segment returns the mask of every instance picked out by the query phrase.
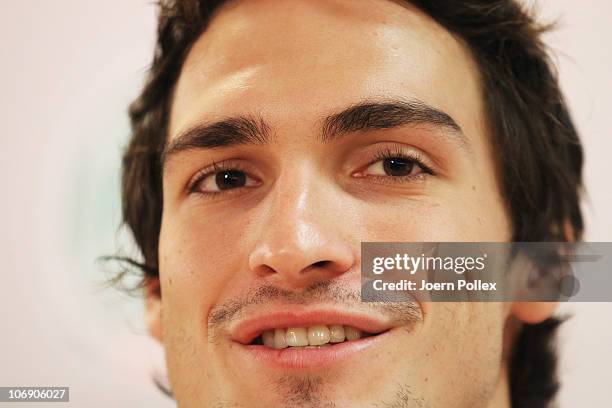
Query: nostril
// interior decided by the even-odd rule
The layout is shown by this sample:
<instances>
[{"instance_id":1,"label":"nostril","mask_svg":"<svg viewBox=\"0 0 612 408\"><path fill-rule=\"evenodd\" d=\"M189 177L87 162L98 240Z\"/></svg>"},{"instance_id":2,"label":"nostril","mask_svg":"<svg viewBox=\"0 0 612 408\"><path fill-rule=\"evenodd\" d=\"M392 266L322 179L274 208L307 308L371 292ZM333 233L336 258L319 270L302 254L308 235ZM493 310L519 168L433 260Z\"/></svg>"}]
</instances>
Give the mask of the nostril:
<instances>
[{"instance_id":1,"label":"nostril","mask_svg":"<svg viewBox=\"0 0 612 408\"><path fill-rule=\"evenodd\" d=\"M276 273L276 271L271 267L267 265L260 265L257 269L256 271L259 276L266 276L271 275Z\"/></svg>"},{"instance_id":2,"label":"nostril","mask_svg":"<svg viewBox=\"0 0 612 408\"><path fill-rule=\"evenodd\" d=\"M331 261L319 261L312 264L312 267L323 267L327 266L330 262Z\"/></svg>"}]
</instances>

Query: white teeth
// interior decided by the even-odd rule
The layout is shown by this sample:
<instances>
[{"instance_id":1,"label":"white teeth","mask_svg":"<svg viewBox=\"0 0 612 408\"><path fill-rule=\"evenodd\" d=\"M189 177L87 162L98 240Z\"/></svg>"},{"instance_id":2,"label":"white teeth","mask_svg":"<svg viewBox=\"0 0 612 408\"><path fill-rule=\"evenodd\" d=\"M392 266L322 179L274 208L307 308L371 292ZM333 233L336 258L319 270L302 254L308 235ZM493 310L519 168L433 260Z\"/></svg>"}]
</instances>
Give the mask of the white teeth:
<instances>
[{"instance_id":1,"label":"white teeth","mask_svg":"<svg viewBox=\"0 0 612 408\"><path fill-rule=\"evenodd\" d=\"M270 348L281 349L289 347L323 346L329 343L340 343L346 341L358 340L363 337L363 331L351 326L333 325L328 326L324 325L315 325L308 327L291 327L286 329L280 328L272 330L265 330L261 335L263 345Z\"/></svg>"},{"instance_id":2,"label":"white teeth","mask_svg":"<svg viewBox=\"0 0 612 408\"><path fill-rule=\"evenodd\" d=\"M333 325L329 327L330 331L330 343L337 343L345 341L345 331L343 326L341 325Z\"/></svg>"},{"instance_id":3,"label":"white teeth","mask_svg":"<svg viewBox=\"0 0 612 408\"><path fill-rule=\"evenodd\" d=\"M268 347L273 348L275 347L275 335L274 331L268 330L262 333L263 344Z\"/></svg>"},{"instance_id":4,"label":"white teeth","mask_svg":"<svg viewBox=\"0 0 612 408\"><path fill-rule=\"evenodd\" d=\"M308 332L306 328L302 328L298 327L299 328L288 328L286 332L286 341L288 346L298 347L303 346L308 346Z\"/></svg>"},{"instance_id":5,"label":"white teeth","mask_svg":"<svg viewBox=\"0 0 612 408\"><path fill-rule=\"evenodd\" d=\"M345 332L346 340L350 340L348 341L360 339L362 337L362 333L361 330L355 328L350 326L345 326Z\"/></svg>"},{"instance_id":6,"label":"white teeth","mask_svg":"<svg viewBox=\"0 0 612 408\"><path fill-rule=\"evenodd\" d=\"M288 345L286 341L285 330L283 329L275 329L274 334L274 348L279 349L283 349L287 347L288 347Z\"/></svg>"},{"instance_id":7,"label":"white teeth","mask_svg":"<svg viewBox=\"0 0 612 408\"><path fill-rule=\"evenodd\" d=\"M317 326L313 326L308 328L308 343L312 346L316 346L326 344L330 341L330 329L326 326L321 325Z\"/></svg>"}]
</instances>

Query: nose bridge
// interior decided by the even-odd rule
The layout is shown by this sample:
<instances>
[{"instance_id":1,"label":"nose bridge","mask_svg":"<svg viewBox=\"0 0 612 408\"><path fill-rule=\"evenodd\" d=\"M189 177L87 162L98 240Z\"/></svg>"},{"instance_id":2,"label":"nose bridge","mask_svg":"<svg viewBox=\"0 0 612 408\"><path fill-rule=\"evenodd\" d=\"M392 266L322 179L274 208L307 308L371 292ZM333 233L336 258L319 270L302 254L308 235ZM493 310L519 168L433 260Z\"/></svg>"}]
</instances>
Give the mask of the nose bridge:
<instances>
[{"instance_id":1,"label":"nose bridge","mask_svg":"<svg viewBox=\"0 0 612 408\"><path fill-rule=\"evenodd\" d=\"M305 251L317 246L317 244L333 226L327 223L324 218L328 215L319 208L325 206L323 202L329 199L321 187L313 165L303 164L292 168L279 178L268 209L268 221L261 236L266 238L267 244L275 247L277 251L289 254L298 251Z\"/></svg>"},{"instance_id":2,"label":"nose bridge","mask_svg":"<svg viewBox=\"0 0 612 408\"><path fill-rule=\"evenodd\" d=\"M349 243L343 237L337 222L339 214L334 214L333 192L315 166L308 162L293 166L278 177L268 199L265 216L262 221L261 234L249 259L250 269L260 276L287 289L299 289L348 271L354 263L354 255Z\"/></svg>"},{"instance_id":3,"label":"nose bridge","mask_svg":"<svg viewBox=\"0 0 612 408\"><path fill-rule=\"evenodd\" d=\"M310 223L316 224L322 220L312 216L318 213L319 217L325 216L322 212L316 210L319 205L318 201L327 199L320 190L319 184L314 166L306 163L292 168L279 178L277 185L272 201L270 210L273 215L272 219L291 225L299 225L302 227L294 229L294 233L298 235L304 233L309 228L305 226Z\"/></svg>"}]
</instances>

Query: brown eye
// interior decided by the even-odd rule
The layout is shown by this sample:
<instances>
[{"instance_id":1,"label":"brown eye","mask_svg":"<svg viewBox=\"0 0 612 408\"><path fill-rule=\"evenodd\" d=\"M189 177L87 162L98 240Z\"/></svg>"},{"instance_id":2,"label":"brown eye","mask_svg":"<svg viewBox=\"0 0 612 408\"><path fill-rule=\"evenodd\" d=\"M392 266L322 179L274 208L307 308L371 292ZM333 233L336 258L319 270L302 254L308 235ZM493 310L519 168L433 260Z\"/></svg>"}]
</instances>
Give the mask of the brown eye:
<instances>
[{"instance_id":1,"label":"brown eye","mask_svg":"<svg viewBox=\"0 0 612 408\"><path fill-rule=\"evenodd\" d=\"M407 158L397 157L392 157L388 158L382 159L370 165L367 169L368 175L399 177L408 176L418 174L421 170L419 165L413 160Z\"/></svg>"},{"instance_id":2,"label":"brown eye","mask_svg":"<svg viewBox=\"0 0 612 408\"><path fill-rule=\"evenodd\" d=\"M410 175L413 169L414 165L413 161L401 158L391 158L383 160L383 168L386 174L390 176L403 176Z\"/></svg>"},{"instance_id":3,"label":"brown eye","mask_svg":"<svg viewBox=\"0 0 612 408\"><path fill-rule=\"evenodd\" d=\"M248 187L258 185L257 181L248 176L245 172L238 170L221 170L209 174L199 181L195 187L195 190L204 193L217 193L226 190L236 189L244 187Z\"/></svg>"},{"instance_id":4,"label":"brown eye","mask_svg":"<svg viewBox=\"0 0 612 408\"><path fill-rule=\"evenodd\" d=\"M246 185L247 178L245 173L239 171L232 170L220 172L215 175L215 181L217 186L220 190L224 190L243 187Z\"/></svg>"}]
</instances>

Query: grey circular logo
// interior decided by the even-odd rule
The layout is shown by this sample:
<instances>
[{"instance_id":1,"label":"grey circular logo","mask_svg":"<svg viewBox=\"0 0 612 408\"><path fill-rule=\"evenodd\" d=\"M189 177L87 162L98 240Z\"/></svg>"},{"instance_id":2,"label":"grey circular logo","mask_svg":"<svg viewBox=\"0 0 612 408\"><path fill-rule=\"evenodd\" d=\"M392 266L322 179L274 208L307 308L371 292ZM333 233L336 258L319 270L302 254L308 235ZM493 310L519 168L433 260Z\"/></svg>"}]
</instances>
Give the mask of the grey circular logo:
<instances>
[{"instance_id":1,"label":"grey circular logo","mask_svg":"<svg viewBox=\"0 0 612 408\"><path fill-rule=\"evenodd\" d=\"M559 283L559 290L560 294L568 298L576 295L580 288L580 282L575 276L571 275L567 275L562 278Z\"/></svg>"}]
</instances>

